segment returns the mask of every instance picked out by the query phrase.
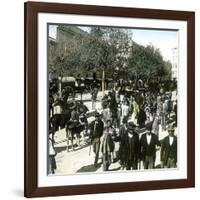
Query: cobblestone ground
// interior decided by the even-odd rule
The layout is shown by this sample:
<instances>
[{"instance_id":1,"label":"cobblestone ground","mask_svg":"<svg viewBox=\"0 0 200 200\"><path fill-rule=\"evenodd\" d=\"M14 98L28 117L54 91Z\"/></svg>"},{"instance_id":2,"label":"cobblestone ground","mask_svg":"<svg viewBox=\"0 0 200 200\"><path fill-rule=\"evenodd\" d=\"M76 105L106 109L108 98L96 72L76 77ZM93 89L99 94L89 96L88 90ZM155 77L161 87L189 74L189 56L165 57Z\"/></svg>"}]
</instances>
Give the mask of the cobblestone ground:
<instances>
[{"instance_id":1,"label":"cobblestone ground","mask_svg":"<svg viewBox=\"0 0 200 200\"><path fill-rule=\"evenodd\" d=\"M99 157L98 166L95 168L93 164L94 162L94 155L88 137L82 137L80 142L80 146L75 146L74 150L73 151L71 147L69 142L69 151L67 148L66 134L64 128L63 130L59 130L55 135L55 143L56 141L55 149L57 153L55 159L56 159L57 169L56 169L54 174L59 175L88 172L102 172L101 158L102 156L100 153ZM84 94L83 97L84 104L91 110L92 103L90 99L91 98L89 94ZM121 171L119 161L112 163L109 168L110 171ZM101 111L101 104L100 102L102 94L100 93L99 93L95 107L96 110ZM159 167L160 163L160 149L158 149L156 155L156 159L155 166ZM160 126L159 139L160 140L167 136L167 131L162 131ZM115 143L115 147L116 151L117 151L119 147L119 143ZM141 129L140 134L142 134L146 131ZM92 121L94 117L90 117L88 121ZM142 163L139 164L140 169L142 169ZM177 131L178 130L175 130L175 135ZM78 98L80 97L75 97Z\"/></svg>"}]
</instances>

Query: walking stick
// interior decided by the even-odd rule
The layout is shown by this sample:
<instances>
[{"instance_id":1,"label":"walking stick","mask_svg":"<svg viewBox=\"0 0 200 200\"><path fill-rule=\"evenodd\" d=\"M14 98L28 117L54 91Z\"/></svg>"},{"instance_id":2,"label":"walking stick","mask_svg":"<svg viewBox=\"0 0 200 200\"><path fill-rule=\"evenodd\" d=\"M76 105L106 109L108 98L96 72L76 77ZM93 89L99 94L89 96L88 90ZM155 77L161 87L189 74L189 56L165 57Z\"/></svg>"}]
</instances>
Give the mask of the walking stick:
<instances>
[{"instance_id":1,"label":"walking stick","mask_svg":"<svg viewBox=\"0 0 200 200\"><path fill-rule=\"evenodd\" d=\"M91 139L89 150L89 157L91 153L92 140Z\"/></svg>"}]
</instances>

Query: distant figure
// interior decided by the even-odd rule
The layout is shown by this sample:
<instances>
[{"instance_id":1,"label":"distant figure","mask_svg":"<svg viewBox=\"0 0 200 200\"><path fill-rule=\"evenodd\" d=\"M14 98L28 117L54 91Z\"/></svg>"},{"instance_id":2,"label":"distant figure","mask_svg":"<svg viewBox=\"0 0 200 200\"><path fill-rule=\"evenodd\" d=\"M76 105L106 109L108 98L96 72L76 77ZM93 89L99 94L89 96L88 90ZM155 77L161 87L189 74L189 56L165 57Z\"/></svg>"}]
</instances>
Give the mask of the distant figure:
<instances>
[{"instance_id":1,"label":"distant figure","mask_svg":"<svg viewBox=\"0 0 200 200\"><path fill-rule=\"evenodd\" d=\"M127 119L128 118L123 118L122 123L121 127L120 125L119 134L120 140L119 155L120 163L122 171L125 168L126 164L126 149L125 147L128 135Z\"/></svg>"},{"instance_id":2,"label":"distant figure","mask_svg":"<svg viewBox=\"0 0 200 200\"><path fill-rule=\"evenodd\" d=\"M140 149L141 154L142 162L143 160L144 169L153 169L154 167L156 155L156 147L157 145L160 146L160 144L156 135L151 132L152 127L152 123L148 123L150 124L146 124L146 128L148 132L142 135L141 138L140 143L141 151Z\"/></svg>"},{"instance_id":3,"label":"distant figure","mask_svg":"<svg viewBox=\"0 0 200 200\"><path fill-rule=\"evenodd\" d=\"M175 168L177 165L177 138L174 134L174 126L173 124L169 124L167 130L168 128L168 133L169 135L164 138L162 143L161 150L161 157L162 167L167 168Z\"/></svg>"},{"instance_id":4,"label":"distant figure","mask_svg":"<svg viewBox=\"0 0 200 200\"><path fill-rule=\"evenodd\" d=\"M96 106L95 105L97 98L98 92L98 88L96 83L92 85L94 86L93 87L91 91L92 99L92 109L95 109Z\"/></svg>"},{"instance_id":5,"label":"distant figure","mask_svg":"<svg viewBox=\"0 0 200 200\"><path fill-rule=\"evenodd\" d=\"M108 120L111 120L111 113L109 107L104 107L102 111L102 119L104 123L104 126Z\"/></svg>"},{"instance_id":6,"label":"distant figure","mask_svg":"<svg viewBox=\"0 0 200 200\"><path fill-rule=\"evenodd\" d=\"M119 95L120 101L122 104L125 94L125 88L122 86L121 86L118 93Z\"/></svg>"},{"instance_id":7,"label":"distant figure","mask_svg":"<svg viewBox=\"0 0 200 200\"><path fill-rule=\"evenodd\" d=\"M84 114L88 112L89 110L87 106L82 102L84 101L80 101L79 108L79 113L82 113L80 114L84 113Z\"/></svg>"},{"instance_id":8,"label":"distant figure","mask_svg":"<svg viewBox=\"0 0 200 200\"><path fill-rule=\"evenodd\" d=\"M132 107L133 111L132 112L131 121L135 122L133 123L136 124L137 124L137 119L139 111L139 106L134 97L133 98L132 103Z\"/></svg>"},{"instance_id":9,"label":"distant figure","mask_svg":"<svg viewBox=\"0 0 200 200\"><path fill-rule=\"evenodd\" d=\"M106 124L106 127L105 127L103 136L101 150L103 157L102 159L103 163L103 171L108 171L110 165L112 161L111 158L111 154L113 153L114 149L114 143L112 137L112 131L113 131L111 126L111 122L109 119Z\"/></svg>"},{"instance_id":10,"label":"distant figure","mask_svg":"<svg viewBox=\"0 0 200 200\"><path fill-rule=\"evenodd\" d=\"M49 158L48 162L49 160L48 164L49 162L48 168L48 172L49 174L53 174L55 173L55 169L57 168L56 164L56 160L55 159L56 153L54 147L54 143L50 135L49 138Z\"/></svg>"},{"instance_id":11,"label":"distant figure","mask_svg":"<svg viewBox=\"0 0 200 200\"><path fill-rule=\"evenodd\" d=\"M168 116L166 117L170 118L170 115L173 110L173 101L170 99L172 98L169 98L167 104L168 102ZM169 96L171 97L171 95Z\"/></svg>"},{"instance_id":12,"label":"distant figure","mask_svg":"<svg viewBox=\"0 0 200 200\"><path fill-rule=\"evenodd\" d=\"M175 114L175 126L177 126L177 102L176 100L173 110Z\"/></svg>"},{"instance_id":13,"label":"distant figure","mask_svg":"<svg viewBox=\"0 0 200 200\"><path fill-rule=\"evenodd\" d=\"M168 100L165 100L162 107L162 119L161 117L162 130L164 130L165 132L166 128L166 124L168 112Z\"/></svg>"},{"instance_id":14,"label":"distant figure","mask_svg":"<svg viewBox=\"0 0 200 200\"><path fill-rule=\"evenodd\" d=\"M159 137L159 131L160 117L158 111L154 114L152 126L152 133L153 133Z\"/></svg>"},{"instance_id":15,"label":"distant figure","mask_svg":"<svg viewBox=\"0 0 200 200\"><path fill-rule=\"evenodd\" d=\"M59 100L58 96L55 101L52 106L53 106L53 111L54 115L57 114L61 114L62 113L62 109L61 105L62 103L60 98Z\"/></svg>"},{"instance_id":16,"label":"distant figure","mask_svg":"<svg viewBox=\"0 0 200 200\"><path fill-rule=\"evenodd\" d=\"M138 114L137 123L139 126L139 128L143 128L145 126L146 116L145 112L143 108L144 107L141 107Z\"/></svg>"},{"instance_id":17,"label":"distant figure","mask_svg":"<svg viewBox=\"0 0 200 200\"><path fill-rule=\"evenodd\" d=\"M145 124L151 123L153 120L153 116L152 115L149 107L148 107L144 110L146 110L145 115L146 113L146 117Z\"/></svg>"},{"instance_id":18,"label":"distant figure","mask_svg":"<svg viewBox=\"0 0 200 200\"><path fill-rule=\"evenodd\" d=\"M94 154L95 152L95 157L94 166L96 167L98 162L100 146L101 142L101 136L103 135L103 131L104 125L101 119L100 120L100 115L97 111L95 114L95 119L90 125L90 135L92 143L93 149Z\"/></svg>"},{"instance_id":19,"label":"distant figure","mask_svg":"<svg viewBox=\"0 0 200 200\"><path fill-rule=\"evenodd\" d=\"M109 92L109 106L111 114L112 123L114 127L119 127L118 114L118 106L115 96L115 94L111 92Z\"/></svg>"},{"instance_id":20,"label":"distant figure","mask_svg":"<svg viewBox=\"0 0 200 200\"><path fill-rule=\"evenodd\" d=\"M108 95L105 94L102 99L101 101L101 105L104 110L107 106L108 108L109 98L108 100Z\"/></svg>"},{"instance_id":21,"label":"distant figure","mask_svg":"<svg viewBox=\"0 0 200 200\"><path fill-rule=\"evenodd\" d=\"M123 101L123 103L121 107L122 114L121 117L121 122L124 118L128 118L129 112L129 108L128 103L125 99L125 101Z\"/></svg>"}]
</instances>

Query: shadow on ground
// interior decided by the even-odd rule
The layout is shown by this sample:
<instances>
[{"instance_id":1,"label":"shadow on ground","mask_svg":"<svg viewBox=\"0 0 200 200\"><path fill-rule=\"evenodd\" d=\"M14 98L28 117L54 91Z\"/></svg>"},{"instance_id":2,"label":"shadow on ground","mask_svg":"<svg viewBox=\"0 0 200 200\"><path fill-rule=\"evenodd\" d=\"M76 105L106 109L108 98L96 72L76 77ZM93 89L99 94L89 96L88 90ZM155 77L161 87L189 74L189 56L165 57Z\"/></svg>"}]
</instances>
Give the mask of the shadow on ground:
<instances>
[{"instance_id":1,"label":"shadow on ground","mask_svg":"<svg viewBox=\"0 0 200 200\"><path fill-rule=\"evenodd\" d=\"M73 150L76 151L77 151L87 147L91 144L87 143L83 145L78 147L75 149Z\"/></svg>"},{"instance_id":2,"label":"shadow on ground","mask_svg":"<svg viewBox=\"0 0 200 200\"><path fill-rule=\"evenodd\" d=\"M75 144L74 145L74 150L72 149L72 145L70 145L68 146L69 152L74 151L74 152L82 149L85 148L91 144L87 143L81 146L77 147L79 145ZM59 152L66 151L67 150L67 146L63 146L59 147L55 147L56 153L61 153Z\"/></svg>"},{"instance_id":3,"label":"shadow on ground","mask_svg":"<svg viewBox=\"0 0 200 200\"><path fill-rule=\"evenodd\" d=\"M107 171L116 171L120 170L121 167L117 167L117 168L110 169Z\"/></svg>"},{"instance_id":4,"label":"shadow on ground","mask_svg":"<svg viewBox=\"0 0 200 200\"><path fill-rule=\"evenodd\" d=\"M156 164L155 169L160 169L161 168L161 164L157 165Z\"/></svg>"},{"instance_id":5,"label":"shadow on ground","mask_svg":"<svg viewBox=\"0 0 200 200\"><path fill-rule=\"evenodd\" d=\"M80 169L76 171L77 173L84 172L96 172L101 166L100 162L96 167L93 165L93 164L81 167Z\"/></svg>"}]
</instances>

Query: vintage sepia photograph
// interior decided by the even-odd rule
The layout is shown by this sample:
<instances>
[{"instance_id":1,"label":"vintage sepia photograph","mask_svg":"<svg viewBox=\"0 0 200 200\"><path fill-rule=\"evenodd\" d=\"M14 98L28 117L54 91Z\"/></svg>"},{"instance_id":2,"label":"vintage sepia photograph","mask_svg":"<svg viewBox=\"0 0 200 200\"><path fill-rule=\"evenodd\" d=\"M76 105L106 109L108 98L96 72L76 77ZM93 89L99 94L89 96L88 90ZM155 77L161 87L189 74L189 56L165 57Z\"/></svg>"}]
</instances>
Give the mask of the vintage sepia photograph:
<instances>
[{"instance_id":1,"label":"vintage sepia photograph","mask_svg":"<svg viewBox=\"0 0 200 200\"><path fill-rule=\"evenodd\" d=\"M147 9L143 8L103 6L92 5L34 2L25 2L25 29L24 73L25 77L24 88L25 95L24 104L24 128L25 132L24 143L24 193L26 197L35 197L123 192L195 187L195 13L187 11Z\"/></svg>"},{"instance_id":2,"label":"vintage sepia photograph","mask_svg":"<svg viewBox=\"0 0 200 200\"><path fill-rule=\"evenodd\" d=\"M137 171L175 169L179 168L178 157L179 153L178 142L179 138L177 116L179 53L179 30L165 29L148 29L143 28L102 26L57 24L47 23L47 46L48 82L48 151L47 160L48 164L47 175L63 175L81 173L109 173Z\"/></svg>"}]
</instances>

